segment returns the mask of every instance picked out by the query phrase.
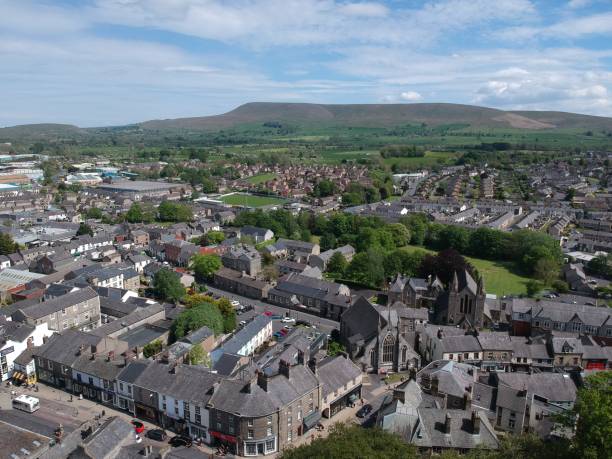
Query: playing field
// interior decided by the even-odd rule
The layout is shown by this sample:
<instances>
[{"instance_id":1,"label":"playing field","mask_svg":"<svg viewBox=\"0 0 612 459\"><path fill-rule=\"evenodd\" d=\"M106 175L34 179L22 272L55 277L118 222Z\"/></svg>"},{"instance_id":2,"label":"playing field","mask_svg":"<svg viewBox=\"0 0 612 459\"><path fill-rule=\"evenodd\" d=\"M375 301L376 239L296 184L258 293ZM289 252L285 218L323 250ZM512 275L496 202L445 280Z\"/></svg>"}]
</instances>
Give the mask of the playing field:
<instances>
[{"instance_id":1,"label":"playing field","mask_svg":"<svg viewBox=\"0 0 612 459\"><path fill-rule=\"evenodd\" d=\"M484 284L486 292L499 296L512 294L517 295L526 293L526 283L530 279L515 273L511 262L505 262L493 261L470 257L465 257L478 271L484 277ZM413 246L410 245L403 248L410 251L417 250L422 250L429 253L436 253L423 247Z\"/></svg>"},{"instance_id":2,"label":"playing field","mask_svg":"<svg viewBox=\"0 0 612 459\"><path fill-rule=\"evenodd\" d=\"M260 207L271 205L280 205L286 202L286 199L266 196L258 196L241 193L237 193L233 194L227 195L218 198L226 204L237 206Z\"/></svg>"},{"instance_id":3,"label":"playing field","mask_svg":"<svg viewBox=\"0 0 612 459\"><path fill-rule=\"evenodd\" d=\"M256 185L270 181L277 177L277 175L273 173L263 173L261 174L254 175L252 176L247 178L246 181L254 185Z\"/></svg>"}]
</instances>

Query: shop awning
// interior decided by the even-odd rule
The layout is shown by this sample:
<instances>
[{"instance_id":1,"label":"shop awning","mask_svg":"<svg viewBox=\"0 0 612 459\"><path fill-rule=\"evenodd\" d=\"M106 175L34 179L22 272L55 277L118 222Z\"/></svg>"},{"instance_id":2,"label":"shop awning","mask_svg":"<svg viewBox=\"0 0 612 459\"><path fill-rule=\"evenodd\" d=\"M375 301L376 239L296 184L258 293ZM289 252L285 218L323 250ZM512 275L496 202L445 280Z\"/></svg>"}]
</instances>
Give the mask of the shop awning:
<instances>
[{"instance_id":1,"label":"shop awning","mask_svg":"<svg viewBox=\"0 0 612 459\"><path fill-rule=\"evenodd\" d=\"M315 426L320 420L322 416L321 412L317 411L315 411L304 418L303 423L306 431L307 430L308 430Z\"/></svg>"},{"instance_id":2,"label":"shop awning","mask_svg":"<svg viewBox=\"0 0 612 459\"><path fill-rule=\"evenodd\" d=\"M20 381L25 379L25 375L23 373L19 372L13 372L12 379L16 381Z\"/></svg>"},{"instance_id":3,"label":"shop awning","mask_svg":"<svg viewBox=\"0 0 612 459\"><path fill-rule=\"evenodd\" d=\"M236 443L236 437L230 435L224 434L220 432L209 430L210 435L218 439L231 443Z\"/></svg>"}]
</instances>

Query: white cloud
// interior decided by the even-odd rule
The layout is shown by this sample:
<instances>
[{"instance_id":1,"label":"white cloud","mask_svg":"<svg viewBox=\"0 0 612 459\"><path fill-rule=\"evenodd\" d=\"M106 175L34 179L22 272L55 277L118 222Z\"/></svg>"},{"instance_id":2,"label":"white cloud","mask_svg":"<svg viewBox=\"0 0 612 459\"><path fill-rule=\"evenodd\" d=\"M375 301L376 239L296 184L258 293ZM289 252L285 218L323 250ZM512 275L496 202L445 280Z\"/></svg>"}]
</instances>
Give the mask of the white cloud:
<instances>
[{"instance_id":1,"label":"white cloud","mask_svg":"<svg viewBox=\"0 0 612 459\"><path fill-rule=\"evenodd\" d=\"M351 3L344 5L340 7L340 11L344 14L351 16L378 17L383 17L388 16L389 12L388 8L384 5L379 3L373 3L365 2L363 3Z\"/></svg>"},{"instance_id":2,"label":"white cloud","mask_svg":"<svg viewBox=\"0 0 612 459\"><path fill-rule=\"evenodd\" d=\"M583 8L589 5L592 2L589 0L570 0L568 3L568 7L572 9L576 9Z\"/></svg>"},{"instance_id":3,"label":"white cloud","mask_svg":"<svg viewBox=\"0 0 612 459\"><path fill-rule=\"evenodd\" d=\"M407 92L403 92L399 95L402 100L411 101L415 101L422 100L422 98L421 94L415 91L405 91Z\"/></svg>"}]
</instances>

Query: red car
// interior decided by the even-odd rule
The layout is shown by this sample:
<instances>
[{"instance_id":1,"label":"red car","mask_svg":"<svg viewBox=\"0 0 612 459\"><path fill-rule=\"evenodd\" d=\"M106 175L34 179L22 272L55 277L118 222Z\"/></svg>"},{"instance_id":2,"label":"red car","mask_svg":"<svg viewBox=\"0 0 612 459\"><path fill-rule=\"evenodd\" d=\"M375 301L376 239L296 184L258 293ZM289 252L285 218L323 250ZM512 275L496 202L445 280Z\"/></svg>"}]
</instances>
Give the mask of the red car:
<instances>
[{"instance_id":1,"label":"red car","mask_svg":"<svg viewBox=\"0 0 612 459\"><path fill-rule=\"evenodd\" d=\"M136 434L141 434L145 429L145 425L141 422L137 420L132 420L131 423L134 427Z\"/></svg>"},{"instance_id":2,"label":"red car","mask_svg":"<svg viewBox=\"0 0 612 459\"><path fill-rule=\"evenodd\" d=\"M264 314L265 315L269 317L273 315L274 314L270 311L265 311Z\"/></svg>"}]
</instances>

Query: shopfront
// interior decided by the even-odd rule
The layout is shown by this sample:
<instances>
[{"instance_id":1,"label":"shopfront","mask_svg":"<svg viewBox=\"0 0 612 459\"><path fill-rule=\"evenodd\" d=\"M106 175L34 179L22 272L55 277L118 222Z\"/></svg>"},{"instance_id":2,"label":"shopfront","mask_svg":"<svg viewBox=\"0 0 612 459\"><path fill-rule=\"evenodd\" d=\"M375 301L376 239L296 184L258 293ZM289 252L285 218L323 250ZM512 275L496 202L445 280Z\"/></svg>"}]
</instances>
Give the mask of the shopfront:
<instances>
[{"instance_id":1,"label":"shopfront","mask_svg":"<svg viewBox=\"0 0 612 459\"><path fill-rule=\"evenodd\" d=\"M264 440L252 441L245 441L243 451L242 451L244 456L255 456L271 454L276 452L277 448L277 437L270 437Z\"/></svg>"},{"instance_id":2,"label":"shopfront","mask_svg":"<svg viewBox=\"0 0 612 459\"><path fill-rule=\"evenodd\" d=\"M215 446L221 446L226 447L229 452L233 454L237 454L236 447L237 449L237 438L234 436L222 433L217 431L209 430L209 433L211 437L212 443Z\"/></svg>"}]
</instances>

